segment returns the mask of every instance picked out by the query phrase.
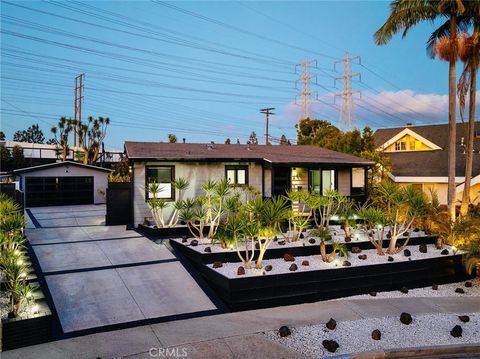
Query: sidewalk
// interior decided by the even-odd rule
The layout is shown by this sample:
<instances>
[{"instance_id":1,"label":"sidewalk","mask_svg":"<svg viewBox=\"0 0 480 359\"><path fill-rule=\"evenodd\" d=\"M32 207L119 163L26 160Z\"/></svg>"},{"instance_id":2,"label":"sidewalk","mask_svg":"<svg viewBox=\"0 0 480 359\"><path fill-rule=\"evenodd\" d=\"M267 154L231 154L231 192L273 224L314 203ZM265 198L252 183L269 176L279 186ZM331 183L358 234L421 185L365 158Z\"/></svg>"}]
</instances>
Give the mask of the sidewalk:
<instances>
[{"instance_id":1,"label":"sidewalk","mask_svg":"<svg viewBox=\"0 0 480 359\"><path fill-rule=\"evenodd\" d=\"M332 317L338 321L397 315L405 311L412 314L443 313L465 313L480 312L480 298L472 297L468 298L448 297L446 298L400 298L367 300L369 299L346 299L233 313L163 323L85 336L24 348L2 353L2 359L25 358L49 359L62 358L143 358L162 357L159 353L159 348L169 348L170 357L177 352L177 357L200 358L299 358L303 356L263 337L261 333L268 330L277 329L283 325L295 327L321 323Z\"/></svg>"}]
</instances>

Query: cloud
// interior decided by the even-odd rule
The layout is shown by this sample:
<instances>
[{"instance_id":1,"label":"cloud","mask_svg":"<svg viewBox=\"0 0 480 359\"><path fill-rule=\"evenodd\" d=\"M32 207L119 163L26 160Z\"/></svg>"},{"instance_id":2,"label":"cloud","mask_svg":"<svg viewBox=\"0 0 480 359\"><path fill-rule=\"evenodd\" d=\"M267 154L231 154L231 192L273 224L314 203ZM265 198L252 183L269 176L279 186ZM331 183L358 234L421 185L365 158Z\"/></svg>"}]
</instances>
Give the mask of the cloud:
<instances>
[{"instance_id":1,"label":"cloud","mask_svg":"<svg viewBox=\"0 0 480 359\"><path fill-rule=\"evenodd\" d=\"M415 124L442 123L448 122L448 95L432 93L418 93L408 89L397 91L384 91L378 92L362 91L361 98L358 94L354 95L354 113L358 127L368 125L375 128L382 127L402 126L409 122ZM328 93L311 102L312 117L326 119L338 126L340 114L341 99L337 97L334 101L334 93ZM274 118L275 123L294 126L301 114L301 107L292 100L278 111L278 116ZM480 96L477 96L476 106L480 108ZM457 119L461 120L458 111L458 100L457 103ZM465 113L468 114L468 105Z\"/></svg>"}]
</instances>

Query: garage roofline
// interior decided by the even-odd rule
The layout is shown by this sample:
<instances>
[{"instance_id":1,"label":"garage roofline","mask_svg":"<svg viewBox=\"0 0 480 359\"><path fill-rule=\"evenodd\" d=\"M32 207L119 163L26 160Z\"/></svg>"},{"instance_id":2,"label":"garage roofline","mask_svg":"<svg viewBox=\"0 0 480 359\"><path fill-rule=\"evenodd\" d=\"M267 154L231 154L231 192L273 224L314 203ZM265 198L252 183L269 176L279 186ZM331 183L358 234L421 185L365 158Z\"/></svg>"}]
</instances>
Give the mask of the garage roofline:
<instances>
[{"instance_id":1,"label":"garage roofline","mask_svg":"<svg viewBox=\"0 0 480 359\"><path fill-rule=\"evenodd\" d=\"M69 165L74 166L107 172L111 172L112 170L111 169L103 168L91 165L88 165L76 162L70 161L61 161L63 162L58 162L42 165L34 166L16 170L13 171L14 174L19 174L40 170L51 168L64 166Z\"/></svg>"}]
</instances>

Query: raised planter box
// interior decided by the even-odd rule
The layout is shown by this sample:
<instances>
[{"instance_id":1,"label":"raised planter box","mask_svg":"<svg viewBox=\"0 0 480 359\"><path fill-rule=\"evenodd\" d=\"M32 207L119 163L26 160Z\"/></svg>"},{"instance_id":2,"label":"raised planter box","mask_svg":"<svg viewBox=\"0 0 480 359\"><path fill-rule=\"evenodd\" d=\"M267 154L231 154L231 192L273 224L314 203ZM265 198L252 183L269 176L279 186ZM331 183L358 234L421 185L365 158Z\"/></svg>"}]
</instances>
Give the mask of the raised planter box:
<instances>
[{"instance_id":1,"label":"raised planter box","mask_svg":"<svg viewBox=\"0 0 480 359\"><path fill-rule=\"evenodd\" d=\"M192 261L198 264L210 264L216 261L227 262L240 262L236 250L221 252L210 253L197 251L191 247L173 240L170 241L172 246L180 251ZM303 256L316 255L320 253L320 249L318 244L308 244L304 246L290 247L278 247L268 249L264 257L266 259L271 259L282 258L287 253L296 257ZM437 238L436 236L424 236L422 237L413 237L409 240L408 245L434 244ZM372 243L368 241L362 241L360 242L354 241L345 244L350 251L352 247L358 247L363 250L368 249L375 249ZM390 240L384 240L383 245L384 248L388 247ZM331 246L327 242L326 246L329 253L331 250ZM403 243L405 239L399 239L399 245ZM201 247L205 247L205 245L201 245Z\"/></svg>"},{"instance_id":2,"label":"raised planter box","mask_svg":"<svg viewBox=\"0 0 480 359\"><path fill-rule=\"evenodd\" d=\"M471 277L466 275L462 265L462 255L447 256L402 262L371 265L356 267L343 267L332 269L297 272L248 277L228 278L207 266L194 263L195 266L230 309L236 311L312 302L368 293L372 291L385 291L398 290L403 286L414 288L428 286L434 283L441 284L464 280Z\"/></svg>"},{"instance_id":3,"label":"raised planter box","mask_svg":"<svg viewBox=\"0 0 480 359\"><path fill-rule=\"evenodd\" d=\"M154 228L140 224L138 226L138 231L152 237L157 238L170 238L181 237L185 235L191 237L193 236L186 225L180 225L175 227L167 228ZM209 226L204 228L204 233L207 234L209 230Z\"/></svg>"},{"instance_id":4,"label":"raised planter box","mask_svg":"<svg viewBox=\"0 0 480 359\"><path fill-rule=\"evenodd\" d=\"M5 351L14 349L48 342L52 340L52 314L47 306L44 311L37 314L26 317L12 318L8 318L2 319L2 351Z\"/></svg>"}]
</instances>

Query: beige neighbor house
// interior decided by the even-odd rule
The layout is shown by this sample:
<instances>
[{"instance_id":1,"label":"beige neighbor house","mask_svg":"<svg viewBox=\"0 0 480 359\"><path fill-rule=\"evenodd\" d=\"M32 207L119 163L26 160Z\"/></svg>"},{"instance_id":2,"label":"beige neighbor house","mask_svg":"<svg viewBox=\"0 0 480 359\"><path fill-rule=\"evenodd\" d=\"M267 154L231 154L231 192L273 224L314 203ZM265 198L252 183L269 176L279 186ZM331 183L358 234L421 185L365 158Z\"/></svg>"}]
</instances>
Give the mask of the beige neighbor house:
<instances>
[{"instance_id":1,"label":"beige neighbor house","mask_svg":"<svg viewBox=\"0 0 480 359\"><path fill-rule=\"evenodd\" d=\"M447 205L448 169L448 124L441 125L407 126L399 128L378 129L375 133L375 140L378 151L384 151L389 157L394 170L389 175L393 181L402 185L415 185L429 195L431 190L436 191L441 204ZM465 177L467 124L458 123L457 127L456 154L456 196L458 202L462 199ZM470 196L473 203L479 203L480 199L480 122L475 122L475 131L472 178Z\"/></svg>"},{"instance_id":2,"label":"beige neighbor house","mask_svg":"<svg viewBox=\"0 0 480 359\"><path fill-rule=\"evenodd\" d=\"M201 186L207 179L218 180L225 178L232 184L252 186L264 197L270 197L282 194L291 189L323 193L329 189L335 189L347 196L361 200L367 195L366 177L367 169L373 162L357 157L312 146L281 146L225 144L205 144L138 142L125 142L125 150L133 169L132 199L133 225L137 225L150 216L147 201L150 195L147 190L149 183L156 182L160 184L162 189L157 195L169 201L176 201L178 194L171 185L172 181L181 177L189 181L190 185L183 198L193 197L202 194Z\"/></svg>"}]
</instances>

